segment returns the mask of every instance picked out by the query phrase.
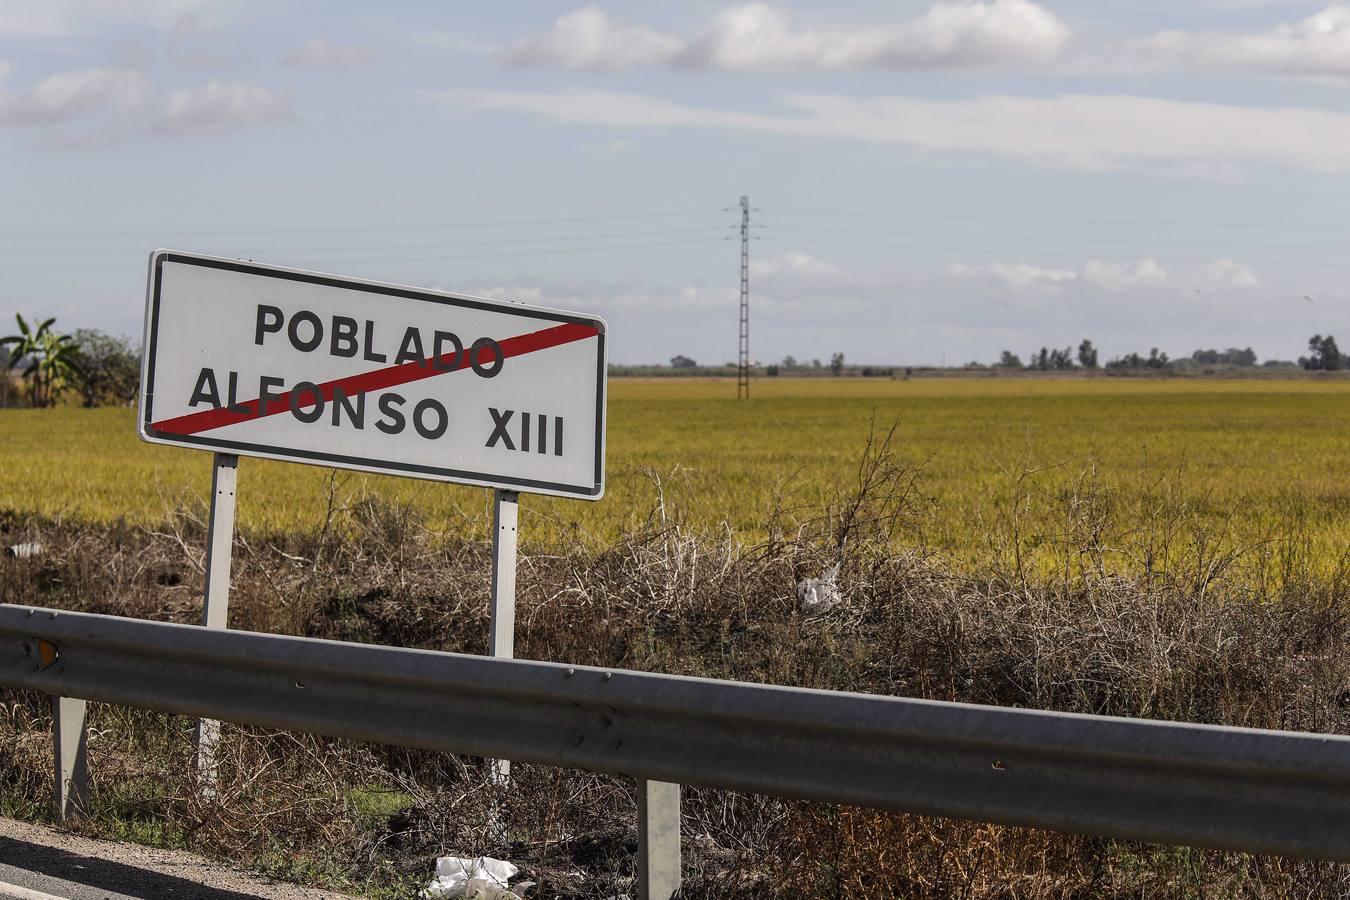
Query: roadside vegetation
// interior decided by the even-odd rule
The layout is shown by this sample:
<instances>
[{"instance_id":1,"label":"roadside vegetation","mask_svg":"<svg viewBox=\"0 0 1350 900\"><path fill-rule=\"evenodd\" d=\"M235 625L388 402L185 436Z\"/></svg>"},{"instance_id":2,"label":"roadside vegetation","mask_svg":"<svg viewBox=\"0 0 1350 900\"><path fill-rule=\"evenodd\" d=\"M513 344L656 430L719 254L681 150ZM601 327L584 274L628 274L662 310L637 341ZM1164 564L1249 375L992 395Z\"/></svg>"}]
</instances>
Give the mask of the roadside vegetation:
<instances>
[{"instance_id":1,"label":"roadside vegetation","mask_svg":"<svg viewBox=\"0 0 1350 900\"><path fill-rule=\"evenodd\" d=\"M689 521L700 502L676 480L648 480L641 525L607 541L561 541L525 554L520 567L517 653L525 658L979 703L1338 733L1350 733L1349 557L1320 551L1297 524L1249 546L1214 528L1163 474L1150 505L1126 509L1090 474L1045 498L1035 476L1012 475L988 496L989 540L976 573L924 539L938 506L924 488L926 456L900 432L853 443L851 462L812 499L786 493L765 512L762 538ZM483 761L227 726L220 791L204 799L193 784L189 720L113 707L94 707L90 749L93 797L82 831L198 850L290 878L388 897L405 897L428 877L437 853L485 853L518 862L540 897L606 898L634 890L634 787L622 779L518 766L509 789L494 786ZM1274 897L1335 895L1347 876L1345 867L1121 842L687 789L684 840L688 897ZM334 477L329 498L304 530L246 530L236 545L232 623L237 628L475 653L487 651L488 546L435 525L419 507L394 503ZM205 507L190 500L156 525L96 525L13 512L0 519L0 542L41 541L41 557L0 561L0 595L14 602L187 622L200 618ZM50 796L50 715L44 697L0 694L0 814L42 819ZM825 613L799 611L794 585L839 563L842 602ZM1049 499L1055 513L1041 522L1027 517Z\"/></svg>"}]
</instances>

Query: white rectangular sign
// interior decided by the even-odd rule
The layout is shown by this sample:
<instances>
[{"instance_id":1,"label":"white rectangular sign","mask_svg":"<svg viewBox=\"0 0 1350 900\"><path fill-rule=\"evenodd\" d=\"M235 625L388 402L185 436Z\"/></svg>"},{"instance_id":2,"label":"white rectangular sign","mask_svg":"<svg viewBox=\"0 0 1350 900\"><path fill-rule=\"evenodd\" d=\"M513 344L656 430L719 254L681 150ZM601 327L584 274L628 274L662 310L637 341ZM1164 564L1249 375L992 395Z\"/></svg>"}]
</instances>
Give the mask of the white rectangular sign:
<instances>
[{"instance_id":1,"label":"white rectangular sign","mask_svg":"<svg viewBox=\"0 0 1350 900\"><path fill-rule=\"evenodd\" d=\"M150 259L139 430L144 440L238 454L596 500L603 494L606 378L605 325L600 318L510 303L160 249Z\"/></svg>"}]
</instances>

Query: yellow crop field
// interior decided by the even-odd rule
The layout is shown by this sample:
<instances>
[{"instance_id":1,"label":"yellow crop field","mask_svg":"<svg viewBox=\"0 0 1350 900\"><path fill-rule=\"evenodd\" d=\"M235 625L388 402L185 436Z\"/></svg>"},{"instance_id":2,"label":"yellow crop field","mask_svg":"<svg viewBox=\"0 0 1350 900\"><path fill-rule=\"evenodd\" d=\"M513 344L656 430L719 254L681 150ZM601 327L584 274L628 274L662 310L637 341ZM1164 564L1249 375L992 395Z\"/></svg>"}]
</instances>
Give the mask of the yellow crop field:
<instances>
[{"instance_id":1,"label":"yellow crop field","mask_svg":"<svg viewBox=\"0 0 1350 900\"><path fill-rule=\"evenodd\" d=\"M750 402L738 402L729 381L683 379L613 380L609 391L608 494L597 503L526 496L522 502L522 538L535 548L570 539L598 545L647 522L662 494L666 515L702 531L726 530L752 541L762 535L774 507L817 508L853 477L873 421L882 433L899 421L892 447L899 459L920 468L921 501L912 533L901 538L959 558L976 559L1015 528L1032 545L1057 541L1089 510L1108 510L1116 536L1169 519L1208 529L1232 547L1293 543L1320 568L1339 564L1350 542L1350 382L1298 380L956 379L877 380L761 379ZM209 487L210 455L140 443L130 409L0 410L0 508L47 517L154 524L180 507L200 508ZM239 526L252 533L319 527L327 511L331 470L247 459L240 467ZM484 536L491 501L487 490L351 473L335 474L337 504L371 494L421 507L432 529Z\"/></svg>"}]
</instances>

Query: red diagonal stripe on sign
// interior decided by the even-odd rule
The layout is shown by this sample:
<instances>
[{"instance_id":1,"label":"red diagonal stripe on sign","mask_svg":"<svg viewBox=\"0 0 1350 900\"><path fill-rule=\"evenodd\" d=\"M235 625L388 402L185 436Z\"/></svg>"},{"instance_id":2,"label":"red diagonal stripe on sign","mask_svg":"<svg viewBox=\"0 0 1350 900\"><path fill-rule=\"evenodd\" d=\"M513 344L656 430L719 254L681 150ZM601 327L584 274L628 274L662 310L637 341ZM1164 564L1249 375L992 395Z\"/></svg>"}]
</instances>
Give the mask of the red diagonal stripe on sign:
<instances>
[{"instance_id":1,"label":"red diagonal stripe on sign","mask_svg":"<svg viewBox=\"0 0 1350 900\"><path fill-rule=\"evenodd\" d=\"M364 392L381 390L470 367L468 348L455 361L455 354L448 354L347 376L317 385L319 395L328 403L339 389L350 398ZM190 435L291 410L292 392L288 391L270 398L264 409L259 409L261 398L236 404L236 410L225 406L152 423L153 430L179 435ZM593 337L600 333L594 326L569 323L505 339L499 342L503 360ZM305 389L297 399L297 408L311 408L318 402L312 391ZM480 365L491 365L497 356L490 347L483 347L477 355Z\"/></svg>"}]
</instances>

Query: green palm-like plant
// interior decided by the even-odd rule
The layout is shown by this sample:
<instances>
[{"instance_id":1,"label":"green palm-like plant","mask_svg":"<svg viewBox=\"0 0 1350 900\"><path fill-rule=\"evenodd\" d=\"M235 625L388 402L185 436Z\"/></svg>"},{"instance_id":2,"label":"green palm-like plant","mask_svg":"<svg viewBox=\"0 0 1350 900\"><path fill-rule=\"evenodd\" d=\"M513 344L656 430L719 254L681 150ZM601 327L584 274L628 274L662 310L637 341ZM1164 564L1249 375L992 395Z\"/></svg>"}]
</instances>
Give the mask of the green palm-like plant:
<instances>
[{"instance_id":1,"label":"green palm-like plant","mask_svg":"<svg viewBox=\"0 0 1350 900\"><path fill-rule=\"evenodd\" d=\"M52 406L70 378L79 374L80 369L76 360L78 346L69 335L60 334L53 330L54 318L42 321L33 329L21 314L15 313L19 332L0 339L0 348L10 347L9 366L15 366L26 358L29 362L21 374L29 383L31 405L36 408Z\"/></svg>"}]
</instances>

